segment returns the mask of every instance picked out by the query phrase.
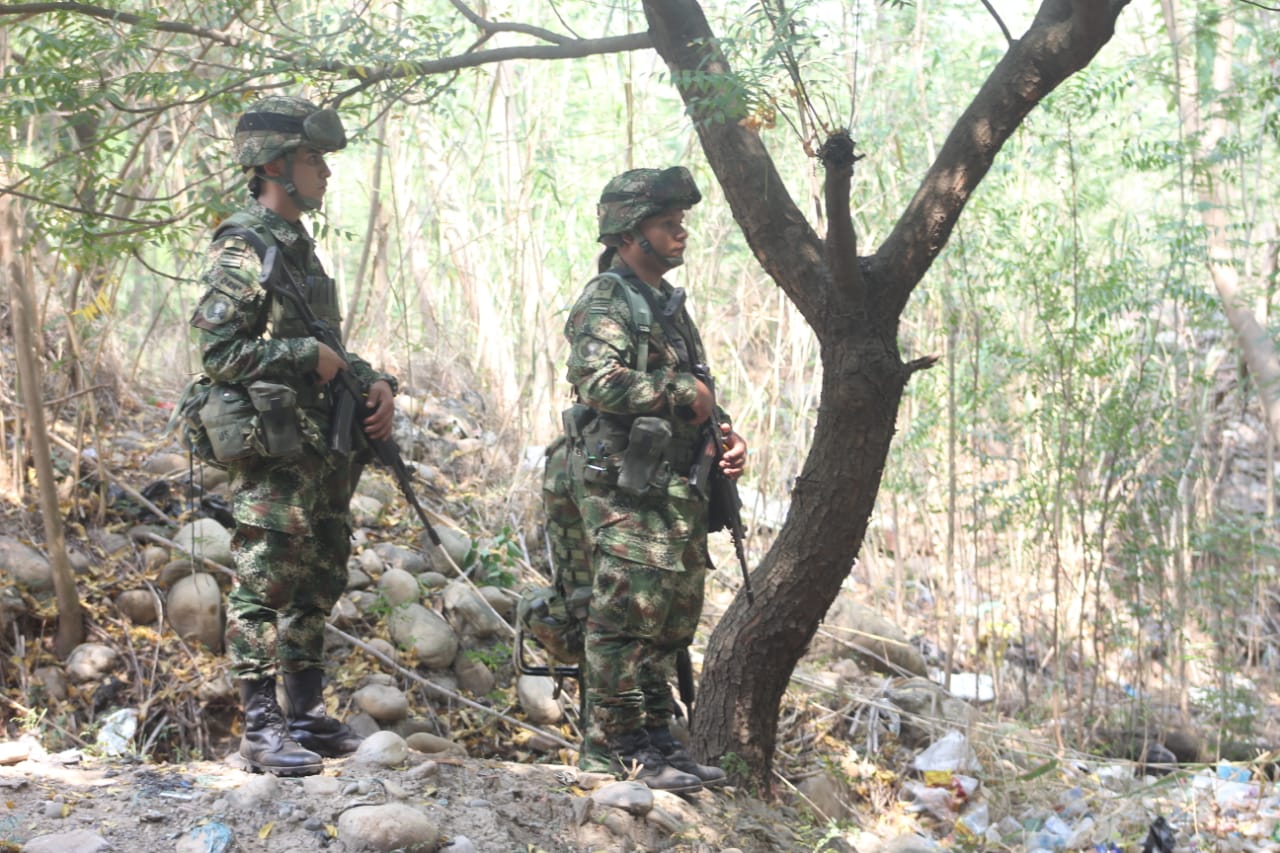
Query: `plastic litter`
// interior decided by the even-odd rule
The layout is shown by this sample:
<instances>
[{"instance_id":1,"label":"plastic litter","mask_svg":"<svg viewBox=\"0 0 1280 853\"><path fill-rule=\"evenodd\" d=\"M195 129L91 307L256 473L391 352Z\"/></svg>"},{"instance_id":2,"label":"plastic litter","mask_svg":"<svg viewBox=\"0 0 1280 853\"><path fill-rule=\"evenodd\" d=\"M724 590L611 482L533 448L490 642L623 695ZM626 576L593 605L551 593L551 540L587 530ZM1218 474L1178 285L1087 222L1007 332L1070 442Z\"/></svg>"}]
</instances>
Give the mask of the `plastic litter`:
<instances>
[{"instance_id":1,"label":"plastic litter","mask_svg":"<svg viewBox=\"0 0 1280 853\"><path fill-rule=\"evenodd\" d=\"M121 708L103 718L95 742L105 756L119 756L128 752L137 731L138 711L133 708Z\"/></svg>"},{"instance_id":2,"label":"plastic litter","mask_svg":"<svg viewBox=\"0 0 1280 853\"><path fill-rule=\"evenodd\" d=\"M1175 845L1175 832L1172 826L1166 821L1164 817L1160 816L1150 825L1148 834L1143 847L1143 853L1173 853Z\"/></svg>"},{"instance_id":3,"label":"plastic litter","mask_svg":"<svg viewBox=\"0 0 1280 853\"><path fill-rule=\"evenodd\" d=\"M233 849L234 837L231 830L224 824L215 821L199 825L193 828L179 841L176 849L177 853L227 853Z\"/></svg>"},{"instance_id":4,"label":"plastic litter","mask_svg":"<svg viewBox=\"0 0 1280 853\"><path fill-rule=\"evenodd\" d=\"M979 773L983 770L975 752L963 734L952 730L915 757L913 767L923 773L942 771Z\"/></svg>"}]
</instances>

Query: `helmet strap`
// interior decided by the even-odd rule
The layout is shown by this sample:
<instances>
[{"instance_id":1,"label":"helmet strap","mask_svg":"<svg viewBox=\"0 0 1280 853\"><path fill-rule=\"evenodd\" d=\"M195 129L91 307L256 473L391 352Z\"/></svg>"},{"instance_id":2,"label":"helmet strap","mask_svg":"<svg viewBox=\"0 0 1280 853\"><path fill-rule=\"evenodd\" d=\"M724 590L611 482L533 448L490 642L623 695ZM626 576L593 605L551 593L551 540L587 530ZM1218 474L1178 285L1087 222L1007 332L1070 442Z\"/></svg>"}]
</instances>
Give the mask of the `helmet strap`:
<instances>
[{"instance_id":1,"label":"helmet strap","mask_svg":"<svg viewBox=\"0 0 1280 853\"><path fill-rule=\"evenodd\" d=\"M294 151L288 151L282 157L284 164L283 173L279 176L273 176L263 172L262 177L282 187L297 207L303 211L313 211L322 208L322 201L305 196L299 193L293 179L294 161Z\"/></svg>"},{"instance_id":2,"label":"helmet strap","mask_svg":"<svg viewBox=\"0 0 1280 853\"><path fill-rule=\"evenodd\" d=\"M646 237L636 230L636 242L643 252L652 256L661 262L668 269L673 269L683 264L683 257L679 256L663 256L658 254Z\"/></svg>"}]
</instances>

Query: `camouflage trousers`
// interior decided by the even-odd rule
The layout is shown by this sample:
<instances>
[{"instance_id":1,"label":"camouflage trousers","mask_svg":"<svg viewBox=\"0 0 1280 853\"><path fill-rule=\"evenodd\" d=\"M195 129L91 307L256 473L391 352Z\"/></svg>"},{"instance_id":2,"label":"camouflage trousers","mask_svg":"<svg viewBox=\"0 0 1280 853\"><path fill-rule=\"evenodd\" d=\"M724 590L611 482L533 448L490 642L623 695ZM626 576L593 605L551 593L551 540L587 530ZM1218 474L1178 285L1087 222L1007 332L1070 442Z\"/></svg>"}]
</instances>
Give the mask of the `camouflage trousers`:
<instances>
[{"instance_id":1,"label":"camouflage trousers","mask_svg":"<svg viewBox=\"0 0 1280 853\"><path fill-rule=\"evenodd\" d=\"M230 544L238 579L229 597L225 638L233 678L259 679L323 666L325 621L346 585L352 533L349 503L362 468L340 459L327 459L309 449L286 460L255 459L233 469L233 512L237 525Z\"/></svg>"},{"instance_id":2,"label":"camouflage trousers","mask_svg":"<svg viewBox=\"0 0 1280 853\"><path fill-rule=\"evenodd\" d=\"M580 764L592 770L599 756L607 755L609 744L641 727L667 727L676 711L671 685L675 677L675 655L691 643L701 615L706 571L707 503L689 490L683 478L674 478L663 495L636 497L609 486L575 480L580 496L578 505L590 557L592 593L586 629L584 680L584 744Z\"/></svg>"}]
</instances>

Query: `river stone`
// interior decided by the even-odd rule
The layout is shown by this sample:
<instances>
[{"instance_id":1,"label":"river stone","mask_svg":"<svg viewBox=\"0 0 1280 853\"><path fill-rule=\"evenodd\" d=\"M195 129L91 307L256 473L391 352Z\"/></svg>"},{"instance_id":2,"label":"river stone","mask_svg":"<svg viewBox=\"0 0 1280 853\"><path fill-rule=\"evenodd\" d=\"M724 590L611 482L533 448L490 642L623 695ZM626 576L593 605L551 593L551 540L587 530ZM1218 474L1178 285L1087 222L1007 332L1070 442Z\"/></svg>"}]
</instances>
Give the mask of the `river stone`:
<instances>
[{"instance_id":1,"label":"river stone","mask_svg":"<svg viewBox=\"0 0 1280 853\"><path fill-rule=\"evenodd\" d=\"M383 503L372 497L358 494L351 498L350 509L355 525L361 527L376 527L384 507Z\"/></svg>"},{"instance_id":2,"label":"river stone","mask_svg":"<svg viewBox=\"0 0 1280 853\"><path fill-rule=\"evenodd\" d=\"M486 665L474 655L464 653L457 656L453 665L453 670L458 679L459 685L465 690L478 697L487 696L494 688L496 684L496 678Z\"/></svg>"},{"instance_id":3,"label":"river stone","mask_svg":"<svg viewBox=\"0 0 1280 853\"><path fill-rule=\"evenodd\" d=\"M348 629L359 619L360 613L354 602L348 596L340 596L330 611L329 622L339 628Z\"/></svg>"},{"instance_id":4,"label":"river stone","mask_svg":"<svg viewBox=\"0 0 1280 853\"><path fill-rule=\"evenodd\" d=\"M34 678L43 688L46 697L50 699L65 700L68 696L67 678L61 667L51 666L42 666L35 669L32 674Z\"/></svg>"},{"instance_id":5,"label":"river stone","mask_svg":"<svg viewBox=\"0 0 1280 853\"><path fill-rule=\"evenodd\" d=\"M372 579L354 559L348 566L348 574L346 586L346 590L360 590L369 587L372 583Z\"/></svg>"},{"instance_id":6,"label":"river stone","mask_svg":"<svg viewBox=\"0 0 1280 853\"><path fill-rule=\"evenodd\" d=\"M156 623L159 617L159 603L155 595L148 589L135 589L124 591L117 596L114 603L117 609L131 622L136 625L148 625Z\"/></svg>"},{"instance_id":7,"label":"river stone","mask_svg":"<svg viewBox=\"0 0 1280 853\"><path fill-rule=\"evenodd\" d=\"M484 598L463 579L458 579L450 583L444 591L443 604L445 614L458 633L467 635L480 639L484 639L504 634L508 626L492 609Z\"/></svg>"},{"instance_id":8,"label":"river stone","mask_svg":"<svg viewBox=\"0 0 1280 853\"><path fill-rule=\"evenodd\" d=\"M14 538L6 535L0 535L0 568L7 572L19 586L32 593L50 591L54 587L52 567L47 559L34 549Z\"/></svg>"},{"instance_id":9,"label":"river stone","mask_svg":"<svg viewBox=\"0 0 1280 853\"><path fill-rule=\"evenodd\" d=\"M412 650L421 665L429 669L444 669L452 664L458 652L459 642L452 628L439 614L417 603L401 605L393 610L387 623L392 639L402 648Z\"/></svg>"},{"instance_id":10,"label":"river stone","mask_svg":"<svg viewBox=\"0 0 1280 853\"><path fill-rule=\"evenodd\" d=\"M533 675L521 675L516 684L518 702L532 723L539 725L557 724L563 717L563 710L558 702L553 696L555 688L554 682L550 677Z\"/></svg>"},{"instance_id":11,"label":"river stone","mask_svg":"<svg viewBox=\"0 0 1280 853\"><path fill-rule=\"evenodd\" d=\"M79 684L100 679L116 667L119 657L115 649L107 645L96 643L84 643L74 648L68 658L65 668L68 676L73 683Z\"/></svg>"},{"instance_id":12,"label":"river stone","mask_svg":"<svg viewBox=\"0 0 1280 853\"><path fill-rule=\"evenodd\" d=\"M420 574L428 568L428 563L424 555L419 552L391 543L383 542L374 546L374 550L388 567L402 570L414 575Z\"/></svg>"},{"instance_id":13,"label":"river stone","mask_svg":"<svg viewBox=\"0 0 1280 853\"><path fill-rule=\"evenodd\" d=\"M368 684L357 690L351 697L357 706L376 720L384 722L392 722L404 719L408 716L409 704L406 695L396 687L377 684Z\"/></svg>"},{"instance_id":14,"label":"river stone","mask_svg":"<svg viewBox=\"0 0 1280 853\"><path fill-rule=\"evenodd\" d=\"M408 756L408 747L404 738L393 732L383 730L370 735L363 740L353 756L354 762L387 767L393 767L404 763Z\"/></svg>"},{"instance_id":15,"label":"river stone","mask_svg":"<svg viewBox=\"0 0 1280 853\"><path fill-rule=\"evenodd\" d=\"M82 829L39 836L27 840L21 847L22 853L107 853L113 849L106 839L89 830Z\"/></svg>"},{"instance_id":16,"label":"river stone","mask_svg":"<svg viewBox=\"0 0 1280 853\"><path fill-rule=\"evenodd\" d=\"M366 641L365 645L374 651L381 653L394 662L399 662L399 657L398 650L388 641L379 637L375 637Z\"/></svg>"},{"instance_id":17,"label":"river stone","mask_svg":"<svg viewBox=\"0 0 1280 853\"><path fill-rule=\"evenodd\" d=\"M493 586L480 586L479 592L494 610L508 623L514 623L518 598L502 588Z\"/></svg>"},{"instance_id":18,"label":"river stone","mask_svg":"<svg viewBox=\"0 0 1280 853\"><path fill-rule=\"evenodd\" d=\"M418 581L424 589L430 591L434 591L442 589L448 585L449 581L446 576L438 572L429 570L419 575Z\"/></svg>"},{"instance_id":19,"label":"river stone","mask_svg":"<svg viewBox=\"0 0 1280 853\"><path fill-rule=\"evenodd\" d=\"M180 547L223 566L231 566L232 560L230 548L231 534L216 521L209 518L198 518L186 524L178 530L173 539Z\"/></svg>"},{"instance_id":20,"label":"river stone","mask_svg":"<svg viewBox=\"0 0 1280 853\"><path fill-rule=\"evenodd\" d=\"M143 570L148 574L152 574L163 566L169 559L169 555L168 550L157 545L147 545L143 547L142 555L143 557Z\"/></svg>"},{"instance_id":21,"label":"river stone","mask_svg":"<svg viewBox=\"0 0 1280 853\"><path fill-rule=\"evenodd\" d=\"M472 547L471 538L464 532L447 525L433 525L434 529L441 541L441 546L448 557L458 567L463 567ZM449 577L455 577L458 573L441 555L434 553L435 547L425 530L418 538L418 545L425 552L431 555L432 567Z\"/></svg>"},{"instance_id":22,"label":"river stone","mask_svg":"<svg viewBox=\"0 0 1280 853\"><path fill-rule=\"evenodd\" d=\"M467 753L464 747L448 739L423 731L408 735L406 739L407 745L416 751L433 756L449 756L466 757Z\"/></svg>"},{"instance_id":23,"label":"river stone","mask_svg":"<svg viewBox=\"0 0 1280 853\"><path fill-rule=\"evenodd\" d=\"M798 790L803 796L805 803L816 812L819 818L826 821L838 821L847 819L851 814L849 807L845 805L849 800L849 796L843 785L828 771L824 770L802 780L798 786Z\"/></svg>"},{"instance_id":24,"label":"river stone","mask_svg":"<svg viewBox=\"0 0 1280 853\"><path fill-rule=\"evenodd\" d=\"M148 473L159 475L180 471L186 471L188 465L187 456L183 454L164 452L158 452L149 456L143 461L142 468Z\"/></svg>"},{"instance_id":25,"label":"river stone","mask_svg":"<svg viewBox=\"0 0 1280 853\"><path fill-rule=\"evenodd\" d=\"M620 781L602 786L591 793L590 798L597 805L621 809L633 815L642 816L648 813L654 806L654 792L643 783L632 781Z\"/></svg>"},{"instance_id":26,"label":"river stone","mask_svg":"<svg viewBox=\"0 0 1280 853\"><path fill-rule=\"evenodd\" d=\"M407 603L417 603L420 599L421 591L416 577L409 572L399 568L389 568L383 574L378 583L378 590L392 608Z\"/></svg>"},{"instance_id":27,"label":"river stone","mask_svg":"<svg viewBox=\"0 0 1280 853\"><path fill-rule=\"evenodd\" d=\"M166 589L170 588L180 580L199 571L191 560L184 558L179 558L171 561L161 568L157 576L157 583Z\"/></svg>"},{"instance_id":28,"label":"river stone","mask_svg":"<svg viewBox=\"0 0 1280 853\"><path fill-rule=\"evenodd\" d=\"M389 853L394 850L402 850L406 853L429 853L437 848L440 838L439 830L426 815L411 806L401 803L390 803L381 805L353 807L343 812L338 821L338 838L352 851L370 851L374 853Z\"/></svg>"},{"instance_id":29,"label":"river stone","mask_svg":"<svg viewBox=\"0 0 1280 853\"><path fill-rule=\"evenodd\" d=\"M179 580L169 591L167 597L168 619L180 638L200 642L214 652L221 651L223 640L223 620L221 591L215 578L208 574L198 573Z\"/></svg>"}]
</instances>

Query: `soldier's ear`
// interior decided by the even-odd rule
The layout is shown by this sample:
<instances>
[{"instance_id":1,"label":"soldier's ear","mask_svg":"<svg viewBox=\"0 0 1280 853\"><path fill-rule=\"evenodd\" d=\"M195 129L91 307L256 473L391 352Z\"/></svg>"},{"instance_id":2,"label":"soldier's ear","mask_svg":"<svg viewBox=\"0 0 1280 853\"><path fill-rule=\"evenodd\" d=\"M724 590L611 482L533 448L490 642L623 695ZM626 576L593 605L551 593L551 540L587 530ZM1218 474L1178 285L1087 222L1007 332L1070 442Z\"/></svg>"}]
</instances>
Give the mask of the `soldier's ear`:
<instances>
[{"instance_id":1,"label":"soldier's ear","mask_svg":"<svg viewBox=\"0 0 1280 853\"><path fill-rule=\"evenodd\" d=\"M285 169L285 158L282 156L272 160L260 167L264 174L271 177L279 177L284 175Z\"/></svg>"}]
</instances>

